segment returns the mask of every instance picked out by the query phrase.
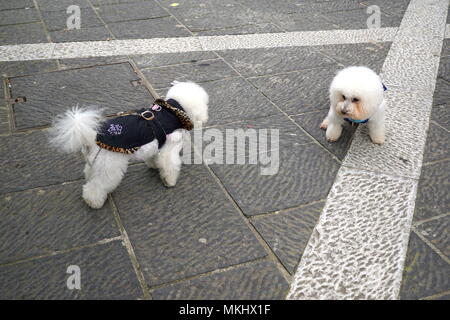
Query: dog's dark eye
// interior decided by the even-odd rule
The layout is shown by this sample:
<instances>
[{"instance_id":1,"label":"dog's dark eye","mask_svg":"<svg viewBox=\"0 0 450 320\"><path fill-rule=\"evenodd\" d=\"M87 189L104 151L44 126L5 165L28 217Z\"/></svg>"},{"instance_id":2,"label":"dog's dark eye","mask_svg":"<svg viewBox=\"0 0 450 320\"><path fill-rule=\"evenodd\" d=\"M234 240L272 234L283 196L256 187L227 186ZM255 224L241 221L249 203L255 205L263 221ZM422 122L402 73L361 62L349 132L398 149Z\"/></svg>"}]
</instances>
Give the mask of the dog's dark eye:
<instances>
[{"instance_id":1,"label":"dog's dark eye","mask_svg":"<svg viewBox=\"0 0 450 320\"><path fill-rule=\"evenodd\" d=\"M360 100L357 98L353 98L352 101L354 103L358 102Z\"/></svg>"},{"instance_id":2,"label":"dog's dark eye","mask_svg":"<svg viewBox=\"0 0 450 320\"><path fill-rule=\"evenodd\" d=\"M345 95L342 95L343 100L347 100L346 99Z\"/></svg>"}]
</instances>

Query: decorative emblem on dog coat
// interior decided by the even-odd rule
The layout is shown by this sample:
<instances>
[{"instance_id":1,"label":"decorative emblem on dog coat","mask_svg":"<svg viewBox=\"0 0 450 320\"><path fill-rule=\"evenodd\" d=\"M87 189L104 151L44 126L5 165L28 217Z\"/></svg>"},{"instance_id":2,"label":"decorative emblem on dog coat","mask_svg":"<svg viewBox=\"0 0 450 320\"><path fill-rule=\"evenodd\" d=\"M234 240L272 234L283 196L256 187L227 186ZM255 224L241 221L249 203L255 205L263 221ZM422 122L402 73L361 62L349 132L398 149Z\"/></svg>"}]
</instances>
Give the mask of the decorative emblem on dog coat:
<instances>
[{"instance_id":1,"label":"decorative emblem on dog coat","mask_svg":"<svg viewBox=\"0 0 450 320\"><path fill-rule=\"evenodd\" d=\"M128 154L134 153L142 146L157 139L159 149L163 146L166 140L166 136L178 129L192 130L193 124L182 107L176 100L172 99L165 101L161 99L156 99L153 106L133 111L123 112L108 116L113 118L105 121L100 128L97 135L96 142L99 147L112 151Z\"/></svg>"},{"instance_id":2,"label":"decorative emblem on dog coat","mask_svg":"<svg viewBox=\"0 0 450 320\"><path fill-rule=\"evenodd\" d=\"M112 135L120 135L122 131L122 126L118 124L115 124L111 123L109 129L108 128L108 133Z\"/></svg>"},{"instance_id":3,"label":"decorative emblem on dog coat","mask_svg":"<svg viewBox=\"0 0 450 320\"><path fill-rule=\"evenodd\" d=\"M356 123L357 124L363 124L368 122L369 120L369 118L364 120L357 120L350 118L344 118L344 120L352 124ZM388 90L386 86L382 83L383 89L383 91L387 91Z\"/></svg>"}]
</instances>

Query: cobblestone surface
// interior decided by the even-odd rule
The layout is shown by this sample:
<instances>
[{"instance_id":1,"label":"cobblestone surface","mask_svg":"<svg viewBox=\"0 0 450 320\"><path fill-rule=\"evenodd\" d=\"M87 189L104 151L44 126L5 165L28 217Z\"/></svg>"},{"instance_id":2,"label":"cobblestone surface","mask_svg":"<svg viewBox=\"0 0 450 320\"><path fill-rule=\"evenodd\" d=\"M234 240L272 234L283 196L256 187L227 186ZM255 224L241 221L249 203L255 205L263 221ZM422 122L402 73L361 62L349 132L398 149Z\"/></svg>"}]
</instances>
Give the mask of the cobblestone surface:
<instances>
[{"instance_id":1,"label":"cobblestone surface","mask_svg":"<svg viewBox=\"0 0 450 320\"><path fill-rule=\"evenodd\" d=\"M318 126L328 111L328 85L338 69L351 65L366 65L380 73L391 42L370 42L357 44L157 54L72 59L0 62L0 169L2 176L0 197L0 299L283 299L325 202L336 174L349 148L356 127L346 126L338 143L328 143ZM127 110L147 104L155 98L152 93L164 96L172 80L191 80L200 83L210 95L209 120L206 126L218 129L279 129L280 145L259 157L279 153L281 167L275 176L260 175L261 165L204 164L183 166L179 184L171 190L162 186L157 172L140 163L132 163L124 180L101 210L91 210L81 199L83 161L81 157L55 153L47 144L47 129L53 117L74 105L95 105L111 112ZM371 0L287 1L253 0L177 0L35 0L0 1L0 45L121 39L160 38L327 30L366 29L367 6L378 5L382 12L382 27L398 27L410 1ZM401 292L402 299L448 299L450 290L449 205L449 83L450 41L445 39L442 55L422 173L417 196L415 217ZM82 290L69 290L66 285L67 267L78 264L82 273ZM67 7L74 4L81 8L81 30L66 30ZM26 96L26 103L13 101Z\"/></svg>"}]
</instances>

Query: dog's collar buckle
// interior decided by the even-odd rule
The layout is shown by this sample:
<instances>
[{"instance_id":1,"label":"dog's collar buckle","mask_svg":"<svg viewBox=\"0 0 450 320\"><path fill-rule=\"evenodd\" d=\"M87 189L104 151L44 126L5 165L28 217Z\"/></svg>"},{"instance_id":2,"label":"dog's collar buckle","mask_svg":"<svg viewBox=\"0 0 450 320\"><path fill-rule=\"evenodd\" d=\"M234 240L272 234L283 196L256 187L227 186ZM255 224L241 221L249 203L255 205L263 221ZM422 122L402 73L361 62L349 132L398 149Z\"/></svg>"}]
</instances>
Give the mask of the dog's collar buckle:
<instances>
[{"instance_id":1,"label":"dog's collar buckle","mask_svg":"<svg viewBox=\"0 0 450 320\"><path fill-rule=\"evenodd\" d=\"M148 110L146 110L141 113L140 114L141 117L146 120L153 120L155 117L152 111Z\"/></svg>"}]
</instances>

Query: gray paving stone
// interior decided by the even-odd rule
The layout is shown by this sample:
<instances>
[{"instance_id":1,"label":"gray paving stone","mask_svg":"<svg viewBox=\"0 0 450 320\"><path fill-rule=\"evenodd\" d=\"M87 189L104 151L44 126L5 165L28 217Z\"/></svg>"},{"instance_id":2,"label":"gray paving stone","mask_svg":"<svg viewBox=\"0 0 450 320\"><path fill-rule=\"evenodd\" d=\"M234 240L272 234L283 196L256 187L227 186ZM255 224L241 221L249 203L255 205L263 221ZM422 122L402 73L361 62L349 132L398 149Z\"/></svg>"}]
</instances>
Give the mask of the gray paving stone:
<instances>
[{"instance_id":1,"label":"gray paving stone","mask_svg":"<svg viewBox=\"0 0 450 320\"><path fill-rule=\"evenodd\" d=\"M347 11L330 11L324 14L326 20L331 23L339 25L344 29L368 29L368 18L372 15L367 13L367 8L363 7L364 8ZM393 27L399 27L402 18L398 16L390 15L384 12L380 12L380 28Z\"/></svg>"},{"instance_id":2,"label":"gray paving stone","mask_svg":"<svg viewBox=\"0 0 450 320\"><path fill-rule=\"evenodd\" d=\"M282 28L287 31L313 31L326 30L343 29L338 25L330 22L325 19L325 15L315 12L310 12L306 13L300 12L296 12L298 13L287 14L282 17L284 18L275 22Z\"/></svg>"},{"instance_id":3,"label":"gray paving stone","mask_svg":"<svg viewBox=\"0 0 450 320\"><path fill-rule=\"evenodd\" d=\"M346 67L348 66L363 65L373 69L375 72L380 73L386 57L391 45L391 42L384 42L382 43L373 43L351 44L342 45L322 46L315 47L323 54L334 59Z\"/></svg>"},{"instance_id":4,"label":"gray paving stone","mask_svg":"<svg viewBox=\"0 0 450 320\"><path fill-rule=\"evenodd\" d=\"M237 2L248 8L258 12L259 13L275 14L278 13L291 13L298 12L303 4L301 2L305 1L287 0L282 1L262 0L237 0Z\"/></svg>"},{"instance_id":5,"label":"gray paving stone","mask_svg":"<svg viewBox=\"0 0 450 320\"><path fill-rule=\"evenodd\" d=\"M252 220L252 223L286 268L290 274L294 274L301 257L322 210L324 202L320 202L300 208L290 210L275 214L270 215Z\"/></svg>"},{"instance_id":6,"label":"gray paving stone","mask_svg":"<svg viewBox=\"0 0 450 320\"><path fill-rule=\"evenodd\" d=\"M29 23L31 24L16 25L0 26L0 45L26 44L31 43L44 43L48 42L43 28L42 23Z\"/></svg>"},{"instance_id":7,"label":"gray paving stone","mask_svg":"<svg viewBox=\"0 0 450 320\"><path fill-rule=\"evenodd\" d=\"M303 112L314 111L329 108L328 88L331 81L339 67L337 65L324 68L310 70L298 71L276 75L253 78L248 79L273 102L284 111L289 114L298 114Z\"/></svg>"},{"instance_id":8,"label":"gray paving stone","mask_svg":"<svg viewBox=\"0 0 450 320\"><path fill-rule=\"evenodd\" d=\"M32 0L13 0L15 1L7 0L4 0L0 1L0 10L13 9L19 9L30 8L34 7L34 4Z\"/></svg>"},{"instance_id":9,"label":"gray paving stone","mask_svg":"<svg viewBox=\"0 0 450 320\"><path fill-rule=\"evenodd\" d=\"M129 110L146 104L153 99L144 86L135 87L129 82L139 78L128 63L97 66L96 67L61 71L24 77L10 78L12 98L26 96L27 102L14 104L15 122L18 129L49 125L55 116L76 105L106 108L107 113Z\"/></svg>"},{"instance_id":10,"label":"gray paving stone","mask_svg":"<svg viewBox=\"0 0 450 320\"><path fill-rule=\"evenodd\" d=\"M150 1L146 1L142 2L136 2L113 5L101 6L95 8L102 18L106 23L124 21L146 19L169 16L169 13L158 5L156 2Z\"/></svg>"},{"instance_id":11,"label":"gray paving stone","mask_svg":"<svg viewBox=\"0 0 450 320\"><path fill-rule=\"evenodd\" d=\"M63 69L70 69L77 68L94 66L128 62L128 57L120 56L111 56L109 57L104 57L84 58L62 59L59 60L60 68Z\"/></svg>"},{"instance_id":12,"label":"gray paving stone","mask_svg":"<svg viewBox=\"0 0 450 320\"><path fill-rule=\"evenodd\" d=\"M147 282L150 286L180 279L256 259L267 255L263 249L211 175L203 165L183 166L176 188L165 188L161 182L158 173L154 170L148 170L145 165L137 165L132 167L122 183L113 194L119 212Z\"/></svg>"},{"instance_id":13,"label":"gray paving stone","mask_svg":"<svg viewBox=\"0 0 450 320\"><path fill-rule=\"evenodd\" d=\"M0 107L0 134L9 134L10 132L10 127L8 115L8 111L6 107ZM1 86L0 85L0 90L2 90ZM0 96L1 98L1 94Z\"/></svg>"},{"instance_id":14,"label":"gray paving stone","mask_svg":"<svg viewBox=\"0 0 450 320\"><path fill-rule=\"evenodd\" d=\"M112 4L129 3L147 1L154 1L152 0L90 0L91 2L94 6L98 6Z\"/></svg>"},{"instance_id":15,"label":"gray paving stone","mask_svg":"<svg viewBox=\"0 0 450 320\"><path fill-rule=\"evenodd\" d=\"M107 5L112 5L117 4L120 2L117 0L91 0L91 2L94 7L98 6Z\"/></svg>"},{"instance_id":16,"label":"gray paving stone","mask_svg":"<svg viewBox=\"0 0 450 320\"><path fill-rule=\"evenodd\" d=\"M214 30L222 28L233 27L251 24L269 22L267 19L263 19L258 13L241 5L233 0L202 0L188 1L184 0L182 1L177 1L180 6L173 7L167 2L160 1L160 3L168 9L170 13L176 17L192 31Z\"/></svg>"},{"instance_id":17,"label":"gray paving stone","mask_svg":"<svg viewBox=\"0 0 450 320\"><path fill-rule=\"evenodd\" d=\"M428 162L445 159L450 157L450 133L431 122L429 128L426 145L425 146L424 158L423 160L425 163Z\"/></svg>"},{"instance_id":18,"label":"gray paving stone","mask_svg":"<svg viewBox=\"0 0 450 320\"><path fill-rule=\"evenodd\" d=\"M448 191L450 187L450 160L440 162L423 166L421 176L418 187L414 217L414 221L418 221L442 214L450 212L450 195Z\"/></svg>"},{"instance_id":19,"label":"gray paving stone","mask_svg":"<svg viewBox=\"0 0 450 320\"><path fill-rule=\"evenodd\" d=\"M379 7L381 11L391 15L395 15L400 17L404 17L403 16L409 4L410 0L398 0L394 1L386 0L366 0L361 3L368 6L375 5Z\"/></svg>"},{"instance_id":20,"label":"gray paving stone","mask_svg":"<svg viewBox=\"0 0 450 320\"><path fill-rule=\"evenodd\" d=\"M65 9L64 11L46 11L42 12L42 17L46 24L48 31L68 30L67 21L71 14L72 13L67 13ZM104 26L103 24L94 11L91 7L80 8L80 28Z\"/></svg>"},{"instance_id":21,"label":"gray paving stone","mask_svg":"<svg viewBox=\"0 0 450 320\"><path fill-rule=\"evenodd\" d=\"M181 25L173 17L164 17L162 18L157 18L145 20L127 21L123 22L111 23L107 24L117 39L135 39L148 38L183 37L189 36L191 35L185 27Z\"/></svg>"},{"instance_id":22,"label":"gray paving stone","mask_svg":"<svg viewBox=\"0 0 450 320\"><path fill-rule=\"evenodd\" d=\"M438 74L438 77L442 78L447 81L450 81L450 56L445 56L441 57Z\"/></svg>"},{"instance_id":23,"label":"gray paving stone","mask_svg":"<svg viewBox=\"0 0 450 320\"><path fill-rule=\"evenodd\" d=\"M436 298L431 299L433 300L442 300L446 301L450 300L450 294L448 294L446 295L440 296Z\"/></svg>"},{"instance_id":24,"label":"gray paving stone","mask_svg":"<svg viewBox=\"0 0 450 320\"><path fill-rule=\"evenodd\" d=\"M356 125L351 125L347 123L344 125L344 129L341 136L337 142L327 142L325 135L325 130L320 129L320 125L327 114L329 110L322 110L324 111L311 112L292 117L296 122L312 136L323 146L331 152L338 158L342 161L345 156L350 146L352 141L353 135L357 127Z\"/></svg>"},{"instance_id":25,"label":"gray paving stone","mask_svg":"<svg viewBox=\"0 0 450 320\"><path fill-rule=\"evenodd\" d=\"M142 69L143 74L154 88L168 88L174 80L183 81L193 81L197 83L222 79L237 76L239 75L221 59L213 59L215 60L200 61L170 66Z\"/></svg>"},{"instance_id":26,"label":"gray paving stone","mask_svg":"<svg viewBox=\"0 0 450 320\"><path fill-rule=\"evenodd\" d=\"M99 210L93 210L88 207L81 198L82 183L72 183L72 184L53 186L0 195L0 214L2 218L0 224L0 263L3 264L36 256L50 254L57 251L94 243L104 239L120 236L109 203Z\"/></svg>"},{"instance_id":27,"label":"gray paving stone","mask_svg":"<svg viewBox=\"0 0 450 320\"><path fill-rule=\"evenodd\" d=\"M208 113L209 119L205 126L209 126L219 124L224 124L238 121L263 117L280 113L265 97L243 79L239 77L210 82L206 82L201 84L209 95L209 100ZM159 90L159 94L163 95L168 91L166 90Z\"/></svg>"},{"instance_id":28,"label":"gray paving stone","mask_svg":"<svg viewBox=\"0 0 450 320\"><path fill-rule=\"evenodd\" d=\"M36 0L40 10L43 11L56 11L67 10L68 7L72 5L76 5L82 8L90 7L90 6L87 0L57 0L59 1L51 0Z\"/></svg>"},{"instance_id":29,"label":"gray paving stone","mask_svg":"<svg viewBox=\"0 0 450 320\"><path fill-rule=\"evenodd\" d=\"M351 0L327 0L325 1L306 1L299 3L299 8L298 12L302 12L306 13L315 12L325 13L334 12L343 12L358 9L365 8L359 1Z\"/></svg>"},{"instance_id":30,"label":"gray paving stone","mask_svg":"<svg viewBox=\"0 0 450 320\"><path fill-rule=\"evenodd\" d=\"M450 258L450 216L445 216L438 219L429 221L421 224L416 227L421 234L428 240L432 243L445 255Z\"/></svg>"},{"instance_id":31,"label":"gray paving stone","mask_svg":"<svg viewBox=\"0 0 450 320\"><path fill-rule=\"evenodd\" d=\"M0 169L3 174L2 178L4 182L0 186L0 193L19 191L35 187L50 185L78 179L82 178L82 172L84 163L79 155L62 155L49 147L47 141L46 132L35 132L33 133L15 135L1 138L0 150L2 155L9 155L0 159Z\"/></svg>"},{"instance_id":32,"label":"gray paving stone","mask_svg":"<svg viewBox=\"0 0 450 320\"><path fill-rule=\"evenodd\" d=\"M436 87L434 93L433 101L433 105L440 105L447 104L450 100L450 82L447 81L441 78L438 78L436 82Z\"/></svg>"},{"instance_id":33,"label":"gray paving stone","mask_svg":"<svg viewBox=\"0 0 450 320\"><path fill-rule=\"evenodd\" d=\"M36 22L40 21L39 17L35 8L29 8L25 9L18 9L12 10L0 11L0 25L9 25L20 24L25 23Z\"/></svg>"},{"instance_id":34,"label":"gray paving stone","mask_svg":"<svg viewBox=\"0 0 450 320\"><path fill-rule=\"evenodd\" d=\"M444 56L449 56L450 54L450 39L444 39L443 42L441 55ZM448 18L450 18L450 15L448 15ZM449 23L448 21L447 23Z\"/></svg>"},{"instance_id":35,"label":"gray paving stone","mask_svg":"<svg viewBox=\"0 0 450 320\"><path fill-rule=\"evenodd\" d=\"M254 24L235 27L204 31L195 32L194 35L201 36L212 36L233 35L253 34L266 33L274 33L283 32L283 30L275 25L271 23L264 23L260 24Z\"/></svg>"},{"instance_id":36,"label":"gray paving stone","mask_svg":"<svg viewBox=\"0 0 450 320\"><path fill-rule=\"evenodd\" d=\"M179 283L158 289L152 292L153 299L158 300L177 300L181 299L190 300L239 300L243 299L250 300L269 300L284 299L289 288L288 284L274 264L268 261L262 261L245 265L228 271L220 272Z\"/></svg>"},{"instance_id":37,"label":"gray paving stone","mask_svg":"<svg viewBox=\"0 0 450 320\"><path fill-rule=\"evenodd\" d=\"M4 81L3 77L0 77L0 102L1 100L0 104L3 105L5 103L4 98L5 94L4 89Z\"/></svg>"},{"instance_id":38,"label":"gray paving stone","mask_svg":"<svg viewBox=\"0 0 450 320\"><path fill-rule=\"evenodd\" d=\"M430 299L433 300L450 300L450 294L445 294L447 295L443 295L436 298Z\"/></svg>"},{"instance_id":39,"label":"gray paving stone","mask_svg":"<svg viewBox=\"0 0 450 320\"><path fill-rule=\"evenodd\" d=\"M33 60L31 61L10 61L0 62L0 74L7 77L19 76L23 75L27 75L35 73L45 72L57 70L57 65L56 60Z\"/></svg>"},{"instance_id":40,"label":"gray paving stone","mask_svg":"<svg viewBox=\"0 0 450 320\"><path fill-rule=\"evenodd\" d=\"M246 77L257 76L279 73L297 70L309 69L327 66L334 66L336 62L319 54L311 48L305 47L290 47L288 48L280 48L241 50L236 50L220 51L219 54L227 61L241 74Z\"/></svg>"},{"instance_id":41,"label":"gray paving stone","mask_svg":"<svg viewBox=\"0 0 450 320\"><path fill-rule=\"evenodd\" d=\"M276 115L250 120L242 121L212 128L204 129L202 149L197 151L203 155L204 162L208 164L224 164L231 161L227 160L227 156L230 156L230 150L233 150L233 162L237 163L238 155L248 160L248 157L255 156L259 153L266 152L270 150L278 149L280 146L288 148L310 143L311 139L289 119L281 113ZM237 131L226 131L231 129L236 130L240 129L243 130L242 134L246 135L245 140L242 142L236 138L227 140L227 135L237 133ZM278 130L278 143L275 143L273 134L271 130ZM261 129L267 130L267 136L260 137L262 133ZM191 143L194 143L193 134L191 134ZM219 144L218 148L216 139L221 139ZM223 152L222 156L217 155L216 152ZM255 140L249 141L252 136Z\"/></svg>"},{"instance_id":42,"label":"gray paving stone","mask_svg":"<svg viewBox=\"0 0 450 320\"><path fill-rule=\"evenodd\" d=\"M441 105L437 106L437 105L433 106L431 113L431 119L443 127L450 130L450 104L444 104L446 105Z\"/></svg>"},{"instance_id":43,"label":"gray paving stone","mask_svg":"<svg viewBox=\"0 0 450 320\"><path fill-rule=\"evenodd\" d=\"M152 54L133 56L132 58L139 68L152 67L156 67L172 65L187 63L196 63L203 60L207 60L216 59L217 55L209 51L203 52L197 52L175 53Z\"/></svg>"},{"instance_id":44,"label":"gray paving stone","mask_svg":"<svg viewBox=\"0 0 450 320\"><path fill-rule=\"evenodd\" d=\"M142 292L125 248L120 241L114 241L109 243L66 253L6 266L0 266L0 285L2 289L0 293L0 299L14 299L93 299L136 299L142 296ZM66 285L71 274L67 272L67 268L72 265L76 265L80 267L81 290L69 290Z\"/></svg>"},{"instance_id":45,"label":"gray paving stone","mask_svg":"<svg viewBox=\"0 0 450 320\"><path fill-rule=\"evenodd\" d=\"M50 36L53 42L57 43L64 42L89 41L103 41L112 39L111 33L103 26L99 26L95 27L87 27L79 29L54 31L50 32Z\"/></svg>"},{"instance_id":46,"label":"gray paving stone","mask_svg":"<svg viewBox=\"0 0 450 320\"><path fill-rule=\"evenodd\" d=\"M450 290L450 265L448 264L413 232L410 237L407 255L400 294L400 299L409 300L421 298L433 295L441 292Z\"/></svg>"},{"instance_id":47,"label":"gray paving stone","mask_svg":"<svg viewBox=\"0 0 450 320\"><path fill-rule=\"evenodd\" d=\"M325 198L329 191L339 166L337 162L325 151L315 144L312 143L295 147L281 147L276 151L279 155L279 168L275 175L261 175L261 164L227 165L210 165L227 190L242 210L247 216L276 211L296 206ZM271 160L275 161L274 156L270 152ZM276 168L273 162L272 166Z\"/></svg>"}]
</instances>

